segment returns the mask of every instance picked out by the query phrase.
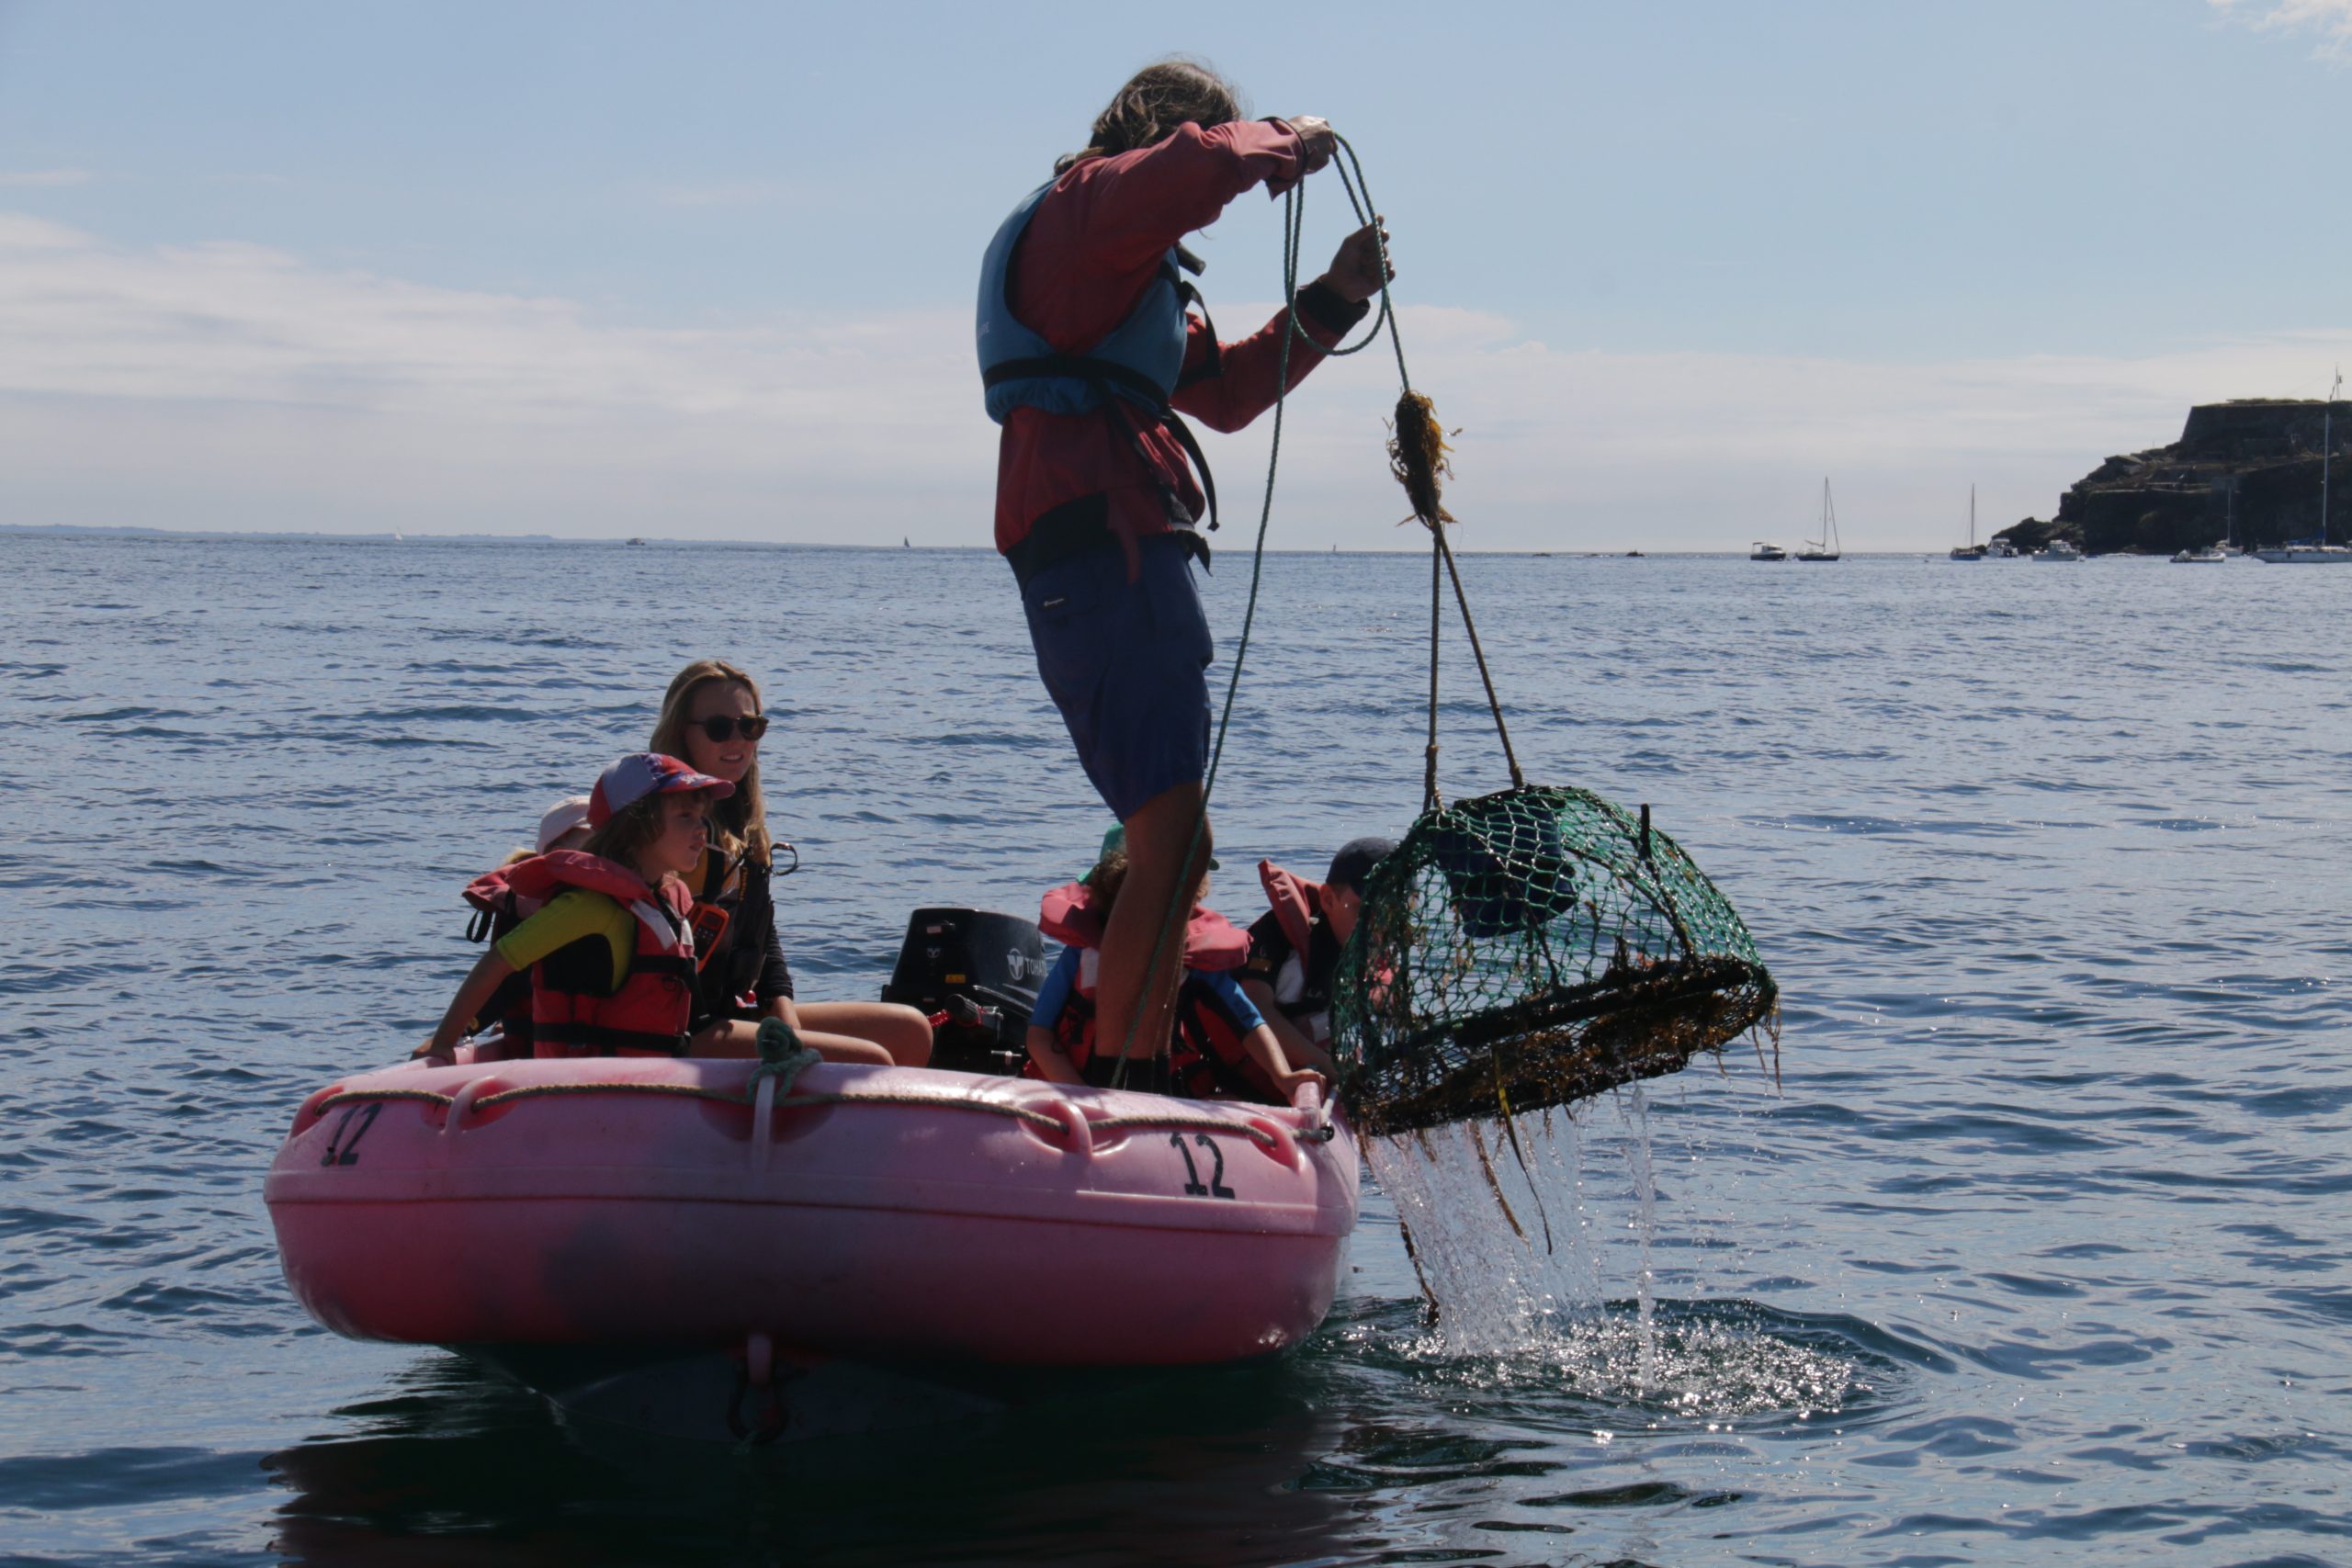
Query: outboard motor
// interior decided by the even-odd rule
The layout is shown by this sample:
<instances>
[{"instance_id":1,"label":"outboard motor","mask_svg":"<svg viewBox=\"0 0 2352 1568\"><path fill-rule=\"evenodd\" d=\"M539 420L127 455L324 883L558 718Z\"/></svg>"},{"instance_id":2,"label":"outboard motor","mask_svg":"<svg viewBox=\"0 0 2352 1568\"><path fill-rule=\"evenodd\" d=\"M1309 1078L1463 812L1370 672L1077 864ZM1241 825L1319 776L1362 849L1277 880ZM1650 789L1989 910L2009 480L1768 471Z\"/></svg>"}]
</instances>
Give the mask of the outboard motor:
<instances>
[{"instance_id":1,"label":"outboard motor","mask_svg":"<svg viewBox=\"0 0 2352 1568\"><path fill-rule=\"evenodd\" d=\"M966 908L922 908L912 913L893 976L880 999L910 1006L945 1022L934 1024L932 1068L1016 1077L1027 1060L1025 1034L1038 988L1049 967L1037 925L1021 917Z\"/></svg>"}]
</instances>

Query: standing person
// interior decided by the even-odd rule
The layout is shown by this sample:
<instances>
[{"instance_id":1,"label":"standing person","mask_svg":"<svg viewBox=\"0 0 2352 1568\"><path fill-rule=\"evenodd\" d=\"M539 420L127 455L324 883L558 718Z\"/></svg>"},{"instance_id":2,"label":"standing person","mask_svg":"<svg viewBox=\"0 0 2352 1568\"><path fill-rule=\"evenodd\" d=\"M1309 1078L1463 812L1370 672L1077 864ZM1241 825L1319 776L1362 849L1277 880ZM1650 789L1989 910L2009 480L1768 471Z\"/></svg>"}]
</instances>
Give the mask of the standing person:
<instances>
[{"instance_id":1,"label":"standing person","mask_svg":"<svg viewBox=\"0 0 2352 1568\"><path fill-rule=\"evenodd\" d=\"M801 1032L852 1037L877 1044L899 1066L924 1066L933 1041L929 1020L915 1009L884 1002L799 1002L780 939L773 897L772 839L766 819L758 756L768 726L758 686L746 671L723 660L706 659L688 664L670 682L651 737L650 750L680 757L696 770L733 786L713 807L711 842L703 863L688 880L704 929L705 951L692 1026L696 1034L725 1032L726 1023L779 1017Z\"/></svg>"},{"instance_id":2,"label":"standing person","mask_svg":"<svg viewBox=\"0 0 2352 1568\"><path fill-rule=\"evenodd\" d=\"M1158 940L1181 888L1194 886L1211 848L1203 792L1211 730L1205 672L1214 652L1189 566L1209 554L1197 531L1209 477L1178 411L1221 431L1237 431L1272 404L1283 389L1287 310L1247 339L1221 344L1206 319L1188 312L1183 236L1214 221L1238 195L1261 183L1277 195L1330 160L1337 141L1321 118L1244 120L1236 90L1204 66L1172 59L1147 68L1124 85L1094 124L1087 147L1058 161L1055 178L1017 206L988 248L980 284L977 337L989 414L1001 424L995 536L1019 583L1040 671L1093 785L1127 831L1127 885L1102 939L1099 1023L1105 1050L1155 1055L1166 1042L1182 943ZM1362 317L1384 281L1377 220L1343 241L1327 273L1297 291L1296 310L1315 344L1290 343L1286 380L1295 386Z\"/></svg>"}]
</instances>

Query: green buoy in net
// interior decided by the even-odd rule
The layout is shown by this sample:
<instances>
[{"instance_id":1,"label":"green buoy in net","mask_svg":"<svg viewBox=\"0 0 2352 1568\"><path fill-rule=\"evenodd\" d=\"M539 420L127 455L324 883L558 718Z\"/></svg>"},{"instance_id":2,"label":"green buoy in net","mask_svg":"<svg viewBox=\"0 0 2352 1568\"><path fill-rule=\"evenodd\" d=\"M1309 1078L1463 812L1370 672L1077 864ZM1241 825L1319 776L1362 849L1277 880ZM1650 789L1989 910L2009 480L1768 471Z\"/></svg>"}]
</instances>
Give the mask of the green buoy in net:
<instances>
[{"instance_id":1,"label":"green buoy in net","mask_svg":"<svg viewBox=\"0 0 2352 1568\"><path fill-rule=\"evenodd\" d=\"M1622 1085L1673 1072L1752 1029L1777 1040L1777 987L1732 906L1679 846L1638 815L1582 789L1523 785L1427 812L1368 879L1355 937L1342 956L1334 988L1334 1037L1346 1101L1369 1133L1388 1134L1568 1103Z\"/></svg>"}]
</instances>

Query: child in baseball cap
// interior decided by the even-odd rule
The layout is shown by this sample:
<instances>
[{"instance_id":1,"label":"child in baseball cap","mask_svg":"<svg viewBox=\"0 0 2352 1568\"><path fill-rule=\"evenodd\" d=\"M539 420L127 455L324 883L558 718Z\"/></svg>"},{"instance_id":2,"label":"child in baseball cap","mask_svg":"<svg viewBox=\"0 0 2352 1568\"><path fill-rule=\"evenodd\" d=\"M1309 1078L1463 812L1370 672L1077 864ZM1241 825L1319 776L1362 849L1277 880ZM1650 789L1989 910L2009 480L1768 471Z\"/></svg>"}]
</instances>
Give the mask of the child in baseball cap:
<instances>
[{"instance_id":1,"label":"child in baseball cap","mask_svg":"<svg viewBox=\"0 0 2352 1568\"><path fill-rule=\"evenodd\" d=\"M530 1017L536 1055L682 1055L688 1051L695 945L683 875L700 866L708 838L708 803L731 794L733 786L672 757L650 752L622 756L601 774L582 815L589 838L578 850L556 848L487 874L467 888L468 900L485 912L536 898L542 906L494 942L466 979L424 1054L435 1060L453 1059L456 1044L511 975L527 970L531 978ZM542 819L542 841L560 840L571 802L564 802Z\"/></svg>"}]
</instances>

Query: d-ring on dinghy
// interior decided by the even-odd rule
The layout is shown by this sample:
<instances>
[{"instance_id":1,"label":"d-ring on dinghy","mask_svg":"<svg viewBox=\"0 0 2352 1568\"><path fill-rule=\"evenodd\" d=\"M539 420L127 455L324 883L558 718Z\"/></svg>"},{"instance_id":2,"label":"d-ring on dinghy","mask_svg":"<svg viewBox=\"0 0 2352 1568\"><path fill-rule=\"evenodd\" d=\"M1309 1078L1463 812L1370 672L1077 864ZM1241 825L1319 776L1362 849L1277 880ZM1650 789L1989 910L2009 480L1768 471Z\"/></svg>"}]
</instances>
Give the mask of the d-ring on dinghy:
<instances>
[{"instance_id":1,"label":"d-ring on dinghy","mask_svg":"<svg viewBox=\"0 0 2352 1568\"><path fill-rule=\"evenodd\" d=\"M288 1283L315 1319L345 1336L516 1354L553 1346L729 1350L762 1382L774 1357L802 1366L831 1358L1077 1366L1216 1363L1283 1352L1312 1332L1329 1310L1359 1199L1356 1142L1344 1122L1311 1100L1290 1108L1216 1103L927 1069L815 1064L789 1081L750 1062L634 1058L397 1066L322 1087L300 1110L265 1186Z\"/></svg>"}]
</instances>

